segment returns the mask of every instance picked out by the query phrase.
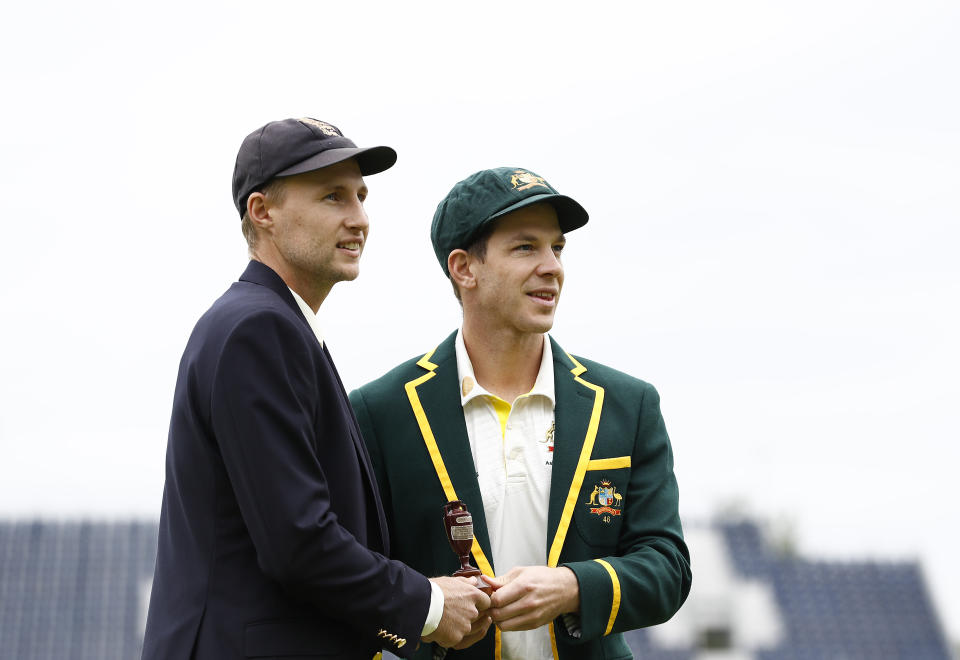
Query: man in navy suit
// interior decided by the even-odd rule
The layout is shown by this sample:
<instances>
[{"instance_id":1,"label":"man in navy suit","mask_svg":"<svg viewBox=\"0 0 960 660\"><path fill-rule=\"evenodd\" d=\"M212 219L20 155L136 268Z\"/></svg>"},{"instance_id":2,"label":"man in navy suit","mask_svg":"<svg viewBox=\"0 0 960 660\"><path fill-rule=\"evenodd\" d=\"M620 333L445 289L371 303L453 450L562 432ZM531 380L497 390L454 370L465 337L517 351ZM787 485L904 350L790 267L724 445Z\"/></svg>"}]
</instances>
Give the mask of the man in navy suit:
<instances>
[{"instance_id":1,"label":"man in navy suit","mask_svg":"<svg viewBox=\"0 0 960 660\"><path fill-rule=\"evenodd\" d=\"M369 659L382 647L406 658L421 640L460 647L482 637L489 625L489 598L465 578L430 579L390 558L384 515L366 450L334 363L319 331L316 313L335 282L356 279L369 225L363 205L367 190L363 177L392 167L397 156L390 147L359 148L331 124L305 117L272 122L251 133L240 146L233 178L233 192L252 260L243 274L198 321L181 360L170 427L156 569L143 647L144 660L327 657Z\"/></svg>"}]
</instances>

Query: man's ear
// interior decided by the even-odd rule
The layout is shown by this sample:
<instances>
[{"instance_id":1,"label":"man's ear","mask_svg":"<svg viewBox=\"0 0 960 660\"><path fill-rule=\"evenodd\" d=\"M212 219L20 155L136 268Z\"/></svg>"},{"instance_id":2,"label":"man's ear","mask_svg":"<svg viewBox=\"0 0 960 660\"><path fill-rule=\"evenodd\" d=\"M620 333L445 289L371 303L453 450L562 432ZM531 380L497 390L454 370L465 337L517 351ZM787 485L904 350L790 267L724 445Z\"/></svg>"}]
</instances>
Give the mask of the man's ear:
<instances>
[{"instance_id":1,"label":"man's ear","mask_svg":"<svg viewBox=\"0 0 960 660\"><path fill-rule=\"evenodd\" d=\"M247 196L247 213L254 225L260 229L265 229L271 227L273 222L265 196L262 192L256 191Z\"/></svg>"},{"instance_id":2,"label":"man's ear","mask_svg":"<svg viewBox=\"0 0 960 660\"><path fill-rule=\"evenodd\" d=\"M473 272L473 266L474 260L469 253L462 249L457 249L452 251L448 256L447 265L451 280L461 289L473 289L476 285L476 276Z\"/></svg>"}]
</instances>

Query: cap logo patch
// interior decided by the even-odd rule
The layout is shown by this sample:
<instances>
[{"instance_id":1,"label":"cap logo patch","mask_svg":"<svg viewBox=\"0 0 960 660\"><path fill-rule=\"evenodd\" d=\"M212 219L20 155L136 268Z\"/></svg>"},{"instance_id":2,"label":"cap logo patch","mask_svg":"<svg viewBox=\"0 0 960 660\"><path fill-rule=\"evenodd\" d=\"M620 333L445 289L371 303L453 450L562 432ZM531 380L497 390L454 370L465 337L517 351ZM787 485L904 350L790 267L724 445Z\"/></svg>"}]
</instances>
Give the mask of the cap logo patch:
<instances>
[{"instance_id":1,"label":"cap logo patch","mask_svg":"<svg viewBox=\"0 0 960 660\"><path fill-rule=\"evenodd\" d=\"M333 126L327 123L307 117L298 119L300 122L314 127L321 131L324 135L331 136L342 136L342 134Z\"/></svg>"},{"instance_id":2,"label":"cap logo patch","mask_svg":"<svg viewBox=\"0 0 960 660\"><path fill-rule=\"evenodd\" d=\"M550 189L543 178L523 170L515 170L511 175L510 182L514 190L519 191L523 191L536 186L540 186Z\"/></svg>"}]
</instances>

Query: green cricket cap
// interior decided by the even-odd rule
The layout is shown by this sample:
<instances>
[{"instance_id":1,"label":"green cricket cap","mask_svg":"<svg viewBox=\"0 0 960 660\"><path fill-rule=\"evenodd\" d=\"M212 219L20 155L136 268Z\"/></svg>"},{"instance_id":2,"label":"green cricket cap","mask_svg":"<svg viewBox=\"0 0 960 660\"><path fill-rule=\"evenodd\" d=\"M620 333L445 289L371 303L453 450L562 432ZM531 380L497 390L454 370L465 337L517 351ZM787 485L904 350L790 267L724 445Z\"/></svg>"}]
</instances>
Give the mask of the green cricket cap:
<instances>
[{"instance_id":1,"label":"green cricket cap","mask_svg":"<svg viewBox=\"0 0 960 660\"><path fill-rule=\"evenodd\" d=\"M431 240L436 255L444 272L448 277L447 259L451 251L458 249L466 249L486 226L501 216L533 204L543 202L550 203L556 211L561 231L567 233L586 224L589 216L585 209L575 200L559 193L543 178L529 170L511 167L501 167L479 171L456 184L438 205L431 227Z\"/></svg>"}]
</instances>

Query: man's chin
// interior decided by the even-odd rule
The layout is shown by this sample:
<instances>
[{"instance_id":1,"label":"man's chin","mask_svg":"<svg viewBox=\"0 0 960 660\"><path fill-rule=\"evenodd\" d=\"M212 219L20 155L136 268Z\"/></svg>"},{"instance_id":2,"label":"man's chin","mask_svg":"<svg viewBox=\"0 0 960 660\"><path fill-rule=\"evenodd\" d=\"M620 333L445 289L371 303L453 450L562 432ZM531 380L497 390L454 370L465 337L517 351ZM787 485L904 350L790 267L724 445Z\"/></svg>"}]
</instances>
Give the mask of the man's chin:
<instances>
[{"instance_id":1,"label":"man's chin","mask_svg":"<svg viewBox=\"0 0 960 660\"><path fill-rule=\"evenodd\" d=\"M340 274L339 281L352 281L358 278L360 272L358 267L354 268L346 268L340 271L339 276Z\"/></svg>"},{"instance_id":2,"label":"man's chin","mask_svg":"<svg viewBox=\"0 0 960 660\"><path fill-rule=\"evenodd\" d=\"M359 275L359 270L352 271L341 271L337 272L331 277L330 273L326 274L329 279L325 278L320 278L331 288L337 284L343 282L347 282L355 280Z\"/></svg>"},{"instance_id":3,"label":"man's chin","mask_svg":"<svg viewBox=\"0 0 960 660\"><path fill-rule=\"evenodd\" d=\"M548 319L544 318L535 319L529 324L531 333L542 334L549 332L551 330L554 323L554 319L552 315Z\"/></svg>"}]
</instances>

